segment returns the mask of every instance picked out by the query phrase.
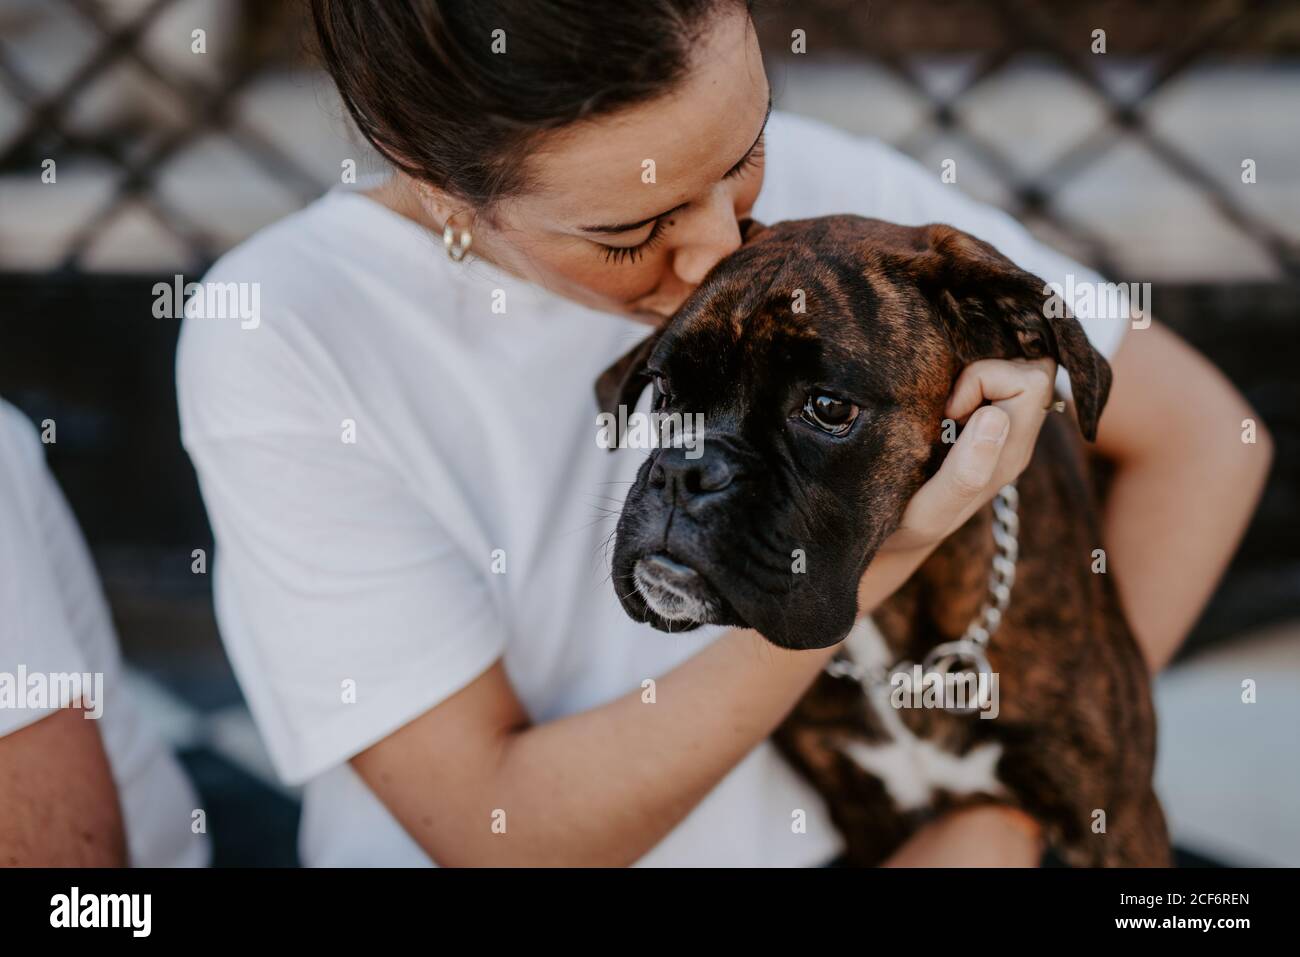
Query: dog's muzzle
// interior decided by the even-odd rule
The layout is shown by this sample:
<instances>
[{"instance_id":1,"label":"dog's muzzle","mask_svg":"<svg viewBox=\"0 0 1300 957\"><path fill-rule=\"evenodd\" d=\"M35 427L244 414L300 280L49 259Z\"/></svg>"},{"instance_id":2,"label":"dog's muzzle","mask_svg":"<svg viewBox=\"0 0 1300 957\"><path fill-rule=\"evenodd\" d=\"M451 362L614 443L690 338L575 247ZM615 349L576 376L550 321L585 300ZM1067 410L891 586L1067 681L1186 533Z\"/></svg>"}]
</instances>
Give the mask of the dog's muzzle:
<instances>
[{"instance_id":1,"label":"dog's muzzle","mask_svg":"<svg viewBox=\"0 0 1300 957\"><path fill-rule=\"evenodd\" d=\"M638 592L652 611L668 622L706 623L716 613L718 602L712 587L697 571L663 554L653 554L638 559L633 568L633 582Z\"/></svg>"}]
</instances>

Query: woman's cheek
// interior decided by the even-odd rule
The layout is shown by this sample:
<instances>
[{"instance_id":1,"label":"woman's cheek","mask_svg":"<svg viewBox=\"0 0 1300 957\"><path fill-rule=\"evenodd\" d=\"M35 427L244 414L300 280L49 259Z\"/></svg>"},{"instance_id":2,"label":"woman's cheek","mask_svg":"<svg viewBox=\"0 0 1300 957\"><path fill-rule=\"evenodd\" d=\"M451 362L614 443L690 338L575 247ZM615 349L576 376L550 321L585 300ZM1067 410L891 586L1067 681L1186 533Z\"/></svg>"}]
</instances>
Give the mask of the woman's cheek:
<instances>
[{"instance_id":1,"label":"woman's cheek","mask_svg":"<svg viewBox=\"0 0 1300 957\"><path fill-rule=\"evenodd\" d=\"M737 192L735 196L735 205L738 217L749 215L761 191L765 176L765 166L760 166L749 175L739 180Z\"/></svg>"},{"instance_id":2,"label":"woman's cheek","mask_svg":"<svg viewBox=\"0 0 1300 957\"><path fill-rule=\"evenodd\" d=\"M560 266L566 280L601 297L620 303L627 302L648 294L656 288L664 271L668 268L669 260L664 251L656 249L650 251L637 262L604 262L598 251L588 251L589 262L571 262Z\"/></svg>"}]
</instances>

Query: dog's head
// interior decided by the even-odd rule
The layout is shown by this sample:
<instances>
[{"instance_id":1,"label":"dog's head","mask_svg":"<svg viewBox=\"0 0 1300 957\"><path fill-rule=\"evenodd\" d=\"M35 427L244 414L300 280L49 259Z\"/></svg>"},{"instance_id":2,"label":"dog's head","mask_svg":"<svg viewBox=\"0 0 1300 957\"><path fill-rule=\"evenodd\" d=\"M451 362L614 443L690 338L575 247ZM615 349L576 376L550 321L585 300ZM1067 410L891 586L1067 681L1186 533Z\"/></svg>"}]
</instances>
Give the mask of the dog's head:
<instances>
[{"instance_id":1,"label":"dog's head","mask_svg":"<svg viewBox=\"0 0 1300 957\"><path fill-rule=\"evenodd\" d=\"M982 358L1052 357L1068 371L1081 431L1091 440L1110 387L1110 369L1058 300L1049 308L1044 284L986 244L949 226L904 227L856 217L838 216L763 226L747 224L744 246L717 266L667 325L600 376L597 397L604 410L633 409L644 387L653 384L655 411L705 416L701 455L683 447L656 447L640 469L617 524L613 579L627 614L665 631L682 631L707 623L753 627L778 646L794 648L824 647L844 637L856 617L858 581L881 543L896 528L906 503L943 459L942 414L956 376L966 364Z\"/></svg>"}]
</instances>

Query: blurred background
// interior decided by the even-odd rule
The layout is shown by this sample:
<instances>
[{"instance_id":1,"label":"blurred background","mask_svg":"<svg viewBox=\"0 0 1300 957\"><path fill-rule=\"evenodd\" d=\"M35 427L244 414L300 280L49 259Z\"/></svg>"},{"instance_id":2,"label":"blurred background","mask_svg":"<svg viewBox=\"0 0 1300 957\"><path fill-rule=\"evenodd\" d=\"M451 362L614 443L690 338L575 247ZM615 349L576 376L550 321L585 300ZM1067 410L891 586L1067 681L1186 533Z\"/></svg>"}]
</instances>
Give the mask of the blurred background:
<instances>
[{"instance_id":1,"label":"blurred background","mask_svg":"<svg viewBox=\"0 0 1300 957\"><path fill-rule=\"evenodd\" d=\"M1235 563L1179 660L1157 682L1162 728L1158 785L1180 846L1229 865L1300 863L1300 362L1300 2L1257 0L897 0L767 0L757 14L777 106L893 143L933 169L955 158L962 190L1011 211L1044 239L1117 280L1154 283L1154 313L1213 359L1251 401L1275 436L1278 457L1266 496ZM219 644L206 575L191 574L192 550L212 545L193 473L179 442L172 380L177 321L152 317L154 282L197 278L222 251L337 184L348 160L363 174L382 169L350 128L328 82L315 67L300 0L0 0L0 394L37 421L55 419L59 440L46 453L93 549L137 691L202 791L219 864L295 864L296 795L276 782ZM1241 703L1241 681L1258 682L1258 704ZM806 53L791 52L795 30L805 31ZM1245 160L1253 160L1255 182L1242 182Z\"/></svg>"}]
</instances>

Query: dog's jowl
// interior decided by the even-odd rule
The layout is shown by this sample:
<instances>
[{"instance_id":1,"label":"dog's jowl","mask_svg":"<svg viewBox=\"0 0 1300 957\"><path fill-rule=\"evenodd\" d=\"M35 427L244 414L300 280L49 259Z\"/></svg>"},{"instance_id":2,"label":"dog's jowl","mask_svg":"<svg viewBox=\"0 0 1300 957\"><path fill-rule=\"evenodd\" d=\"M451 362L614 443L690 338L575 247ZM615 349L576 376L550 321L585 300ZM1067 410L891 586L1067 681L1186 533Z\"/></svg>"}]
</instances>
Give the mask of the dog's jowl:
<instances>
[{"instance_id":1,"label":"dog's jowl","mask_svg":"<svg viewBox=\"0 0 1300 957\"><path fill-rule=\"evenodd\" d=\"M931 816L971 802L1017 805L1042 822L1056 851L1069 863L1084 865L1163 865L1170 857L1163 818L1151 786L1155 733L1148 674L1108 576L1091 572L1092 551L1103 545L1081 438L1093 439L1109 391L1110 369L1060 303L1045 309L1044 284L980 241L947 226L903 227L856 217L838 216L746 228L746 245L716 267L672 320L602 376L596 390L604 411L628 408L652 385L655 411L703 416L702 453L689 458L679 446L654 449L640 470L620 515L613 558L613 581L627 614L664 631L682 631L707 623L747 626L787 649L823 647L849 637L834 668L816 682L775 735L784 754L823 793L857 863L878 864ZM905 505L943 460L943 408L960 369L979 358L1053 358L1068 371L1078 424L1050 415L1032 461L1015 486L944 542L873 618L858 622L857 584L880 544L896 529ZM958 674L977 679L973 701L948 701ZM922 675L936 679L923 688L890 686L900 673Z\"/></svg>"}]
</instances>

